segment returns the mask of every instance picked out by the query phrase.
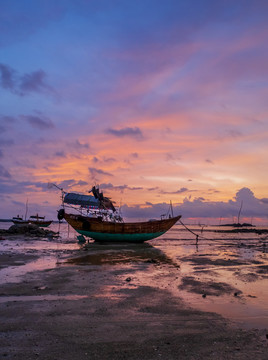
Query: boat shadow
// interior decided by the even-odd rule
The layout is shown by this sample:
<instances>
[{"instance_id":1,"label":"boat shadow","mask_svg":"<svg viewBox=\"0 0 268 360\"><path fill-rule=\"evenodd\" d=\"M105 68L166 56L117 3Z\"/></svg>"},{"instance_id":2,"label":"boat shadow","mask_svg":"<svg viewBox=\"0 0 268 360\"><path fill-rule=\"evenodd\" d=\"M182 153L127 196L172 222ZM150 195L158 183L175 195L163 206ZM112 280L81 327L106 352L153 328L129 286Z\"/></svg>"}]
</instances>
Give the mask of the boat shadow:
<instances>
[{"instance_id":1,"label":"boat shadow","mask_svg":"<svg viewBox=\"0 0 268 360\"><path fill-rule=\"evenodd\" d=\"M168 264L177 268L181 266L176 263L163 252L150 244L146 243L135 244L111 243L99 243L95 242L84 245L84 249L87 253L84 255L72 258L67 259L66 262L68 264L79 265L116 265L125 264L142 263L160 265L164 264Z\"/></svg>"}]
</instances>

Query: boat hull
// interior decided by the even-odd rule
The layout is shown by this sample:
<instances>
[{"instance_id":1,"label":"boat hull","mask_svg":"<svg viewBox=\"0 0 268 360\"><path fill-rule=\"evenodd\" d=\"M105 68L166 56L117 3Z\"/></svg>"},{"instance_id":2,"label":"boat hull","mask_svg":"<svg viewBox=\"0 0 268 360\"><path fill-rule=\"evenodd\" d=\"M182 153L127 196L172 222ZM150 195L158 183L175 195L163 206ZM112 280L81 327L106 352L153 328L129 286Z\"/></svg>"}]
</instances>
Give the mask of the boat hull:
<instances>
[{"instance_id":1,"label":"boat hull","mask_svg":"<svg viewBox=\"0 0 268 360\"><path fill-rule=\"evenodd\" d=\"M39 221L29 220L29 223L36 225L39 227L47 227L52 223L52 219L51 221Z\"/></svg>"},{"instance_id":2,"label":"boat hull","mask_svg":"<svg viewBox=\"0 0 268 360\"><path fill-rule=\"evenodd\" d=\"M167 231L179 220L181 216L174 217L174 218L144 222L126 223L116 223L104 221L101 219L91 218L79 215L68 214L64 213L64 219L80 234L89 237L99 242L128 242L141 243L153 239L162 235Z\"/></svg>"},{"instance_id":3,"label":"boat hull","mask_svg":"<svg viewBox=\"0 0 268 360\"><path fill-rule=\"evenodd\" d=\"M26 220L14 220L13 218L12 222L16 225L25 225L30 223Z\"/></svg>"}]
</instances>

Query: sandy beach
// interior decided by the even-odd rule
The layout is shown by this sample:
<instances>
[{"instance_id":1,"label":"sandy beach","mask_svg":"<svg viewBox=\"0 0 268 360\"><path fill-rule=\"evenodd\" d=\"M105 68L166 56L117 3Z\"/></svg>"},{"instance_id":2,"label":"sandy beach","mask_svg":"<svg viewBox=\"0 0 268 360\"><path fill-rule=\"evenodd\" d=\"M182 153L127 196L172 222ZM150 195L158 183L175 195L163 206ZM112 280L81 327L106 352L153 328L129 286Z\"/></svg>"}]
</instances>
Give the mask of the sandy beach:
<instances>
[{"instance_id":1,"label":"sandy beach","mask_svg":"<svg viewBox=\"0 0 268 360\"><path fill-rule=\"evenodd\" d=\"M28 360L33 359L142 359L267 359L268 347L268 329L264 326L241 326L235 321L209 309L205 311L186 301L188 294L193 294L200 303L209 308L210 299L218 299L227 296L234 308L243 302L254 300L255 292L247 292L238 285L224 281L216 274L217 267L229 266L233 272L238 272L247 267L247 272L240 273L243 282L252 284L259 279L267 281L267 254L258 250L258 256L242 260L230 254L229 260L221 257L214 259L213 249L208 250L190 251L172 256L171 248L175 246L174 238L171 246L164 245L161 240L138 245L104 244L91 243L87 246L78 245L75 238L45 239L20 235L2 235L0 258L1 263L0 306L1 322L0 345L0 358ZM195 272L188 272L188 263L195 265ZM194 244L190 241L188 249L194 249ZM210 280L204 281L204 275L210 276ZM168 243L172 241L172 232Z\"/></svg>"}]
</instances>

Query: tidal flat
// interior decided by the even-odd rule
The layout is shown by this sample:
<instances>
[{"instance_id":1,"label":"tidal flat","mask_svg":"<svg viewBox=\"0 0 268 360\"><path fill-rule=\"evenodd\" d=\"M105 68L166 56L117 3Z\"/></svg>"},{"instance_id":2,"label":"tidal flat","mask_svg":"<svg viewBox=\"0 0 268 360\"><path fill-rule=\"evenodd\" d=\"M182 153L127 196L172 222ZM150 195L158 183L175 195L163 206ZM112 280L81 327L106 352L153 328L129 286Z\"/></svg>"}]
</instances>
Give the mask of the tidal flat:
<instances>
[{"instance_id":1,"label":"tidal flat","mask_svg":"<svg viewBox=\"0 0 268 360\"><path fill-rule=\"evenodd\" d=\"M266 234L246 233L218 233L211 227L190 227L194 232L199 234L198 243L193 235L178 225L161 237L142 244L100 244L91 242L79 245L75 233L65 224L53 224L49 227L61 236L43 238L24 235L1 235L0 246L0 313L1 319L0 342L0 358L9 359L82 359L267 359L268 339L268 240Z\"/></svg>"}]
</instances>

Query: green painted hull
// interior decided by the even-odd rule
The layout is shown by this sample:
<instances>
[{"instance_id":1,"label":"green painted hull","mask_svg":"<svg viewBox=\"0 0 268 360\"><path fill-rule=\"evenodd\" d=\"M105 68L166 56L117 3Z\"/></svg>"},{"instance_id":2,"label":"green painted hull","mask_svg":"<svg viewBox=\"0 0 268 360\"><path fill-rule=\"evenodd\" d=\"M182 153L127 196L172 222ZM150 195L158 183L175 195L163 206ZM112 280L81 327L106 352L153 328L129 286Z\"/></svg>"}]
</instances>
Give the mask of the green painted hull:
<instances>
[{"instance_id":1,"label":"green painted hull","mask_svg":"<svg viewBox=\"0 0 268 360\"><path fill-rule=\"evenodd\" d=\"M45 227L45 228L49 226L51 224L38 224L39 227Z\"/></svg>"},{"instance_id":2,"label":"green painted hull","mask_svg":"<svg viewBox=\"0 0 268 360\"><path fill-rule=\"evenodd\" d=\"M103 242L124 242L141 243L148 240L158 237L164 234L165 232L150 233L134 234L116 234L106 233L104 234L100 233L81 230L75 230L80 234L93 239L96 241Z\"/></svg>"}]
</instances>

